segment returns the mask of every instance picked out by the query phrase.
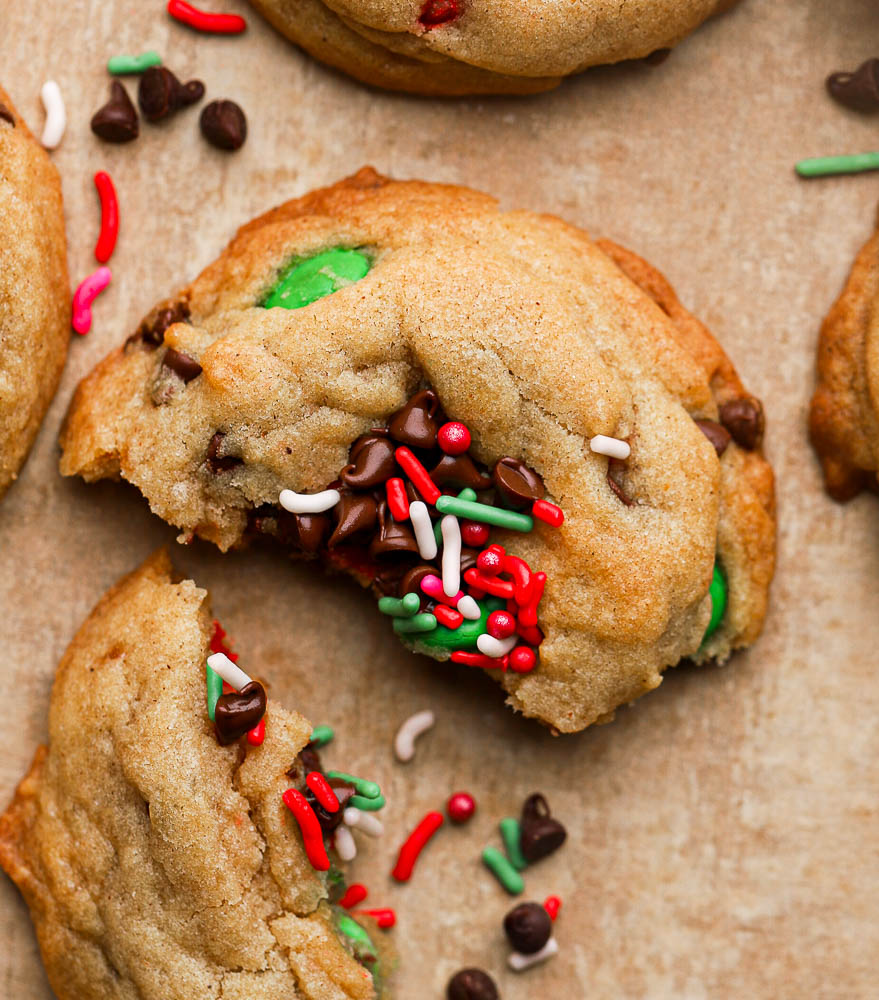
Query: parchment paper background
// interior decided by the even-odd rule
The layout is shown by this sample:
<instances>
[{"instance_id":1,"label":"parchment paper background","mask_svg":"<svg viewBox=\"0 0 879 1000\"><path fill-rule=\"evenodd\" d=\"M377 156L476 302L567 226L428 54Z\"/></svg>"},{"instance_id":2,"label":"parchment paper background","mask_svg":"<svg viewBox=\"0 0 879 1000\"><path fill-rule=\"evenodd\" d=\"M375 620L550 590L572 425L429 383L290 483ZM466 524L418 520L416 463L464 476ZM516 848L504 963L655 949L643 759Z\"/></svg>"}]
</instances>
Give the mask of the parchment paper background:
<instances>
[{"instance_id":1,"label":"parchment paper background","mask_svg":"<svg viewBox=\"0 0 879 1000\"><path fill-rule=\"evenodd\" d=\"M237 40L196 35L170 21L160 0L0 0L0 78L37 132L42 128L39 85L56 78L68 103L69 129L54 157L63 175L73 283L92 270L98 213L91 175L107 168L119 187L122 227L111 286L96 305L93 332L73 341L64 380L25 471L0 508L0 608L2 612L0 799L7 800L45 732L49 688L56 663L75 630L107 587L161 543L171 544L177 565L213 591L215 612L235 637L245 665L271 678L273 694L339 731L326 759L381 780L390 801L385 839L362 845L352 876L369 884L372 904L395 906L399 998L439 998L452 971L473 962L493 971L507 1000L530 998L864 998L877 996L879 841L877 834L879 501L867 496L842 509L824 496L804 429L817 329L873 219L879 188L877 175L804 183L793 177L793 163L802 156L879 149L879 122L838 109L823 95L823 76L879 53L879 5L873 0L749 0L697 33L661 66L594 70L537 99L426 101L368 91L312 62L276 35L243 2L218 0L214 7L242 10L251 25ZM132 330L144 311L211 262L238 225L274 204L350 172L366 162L394 175L460 182L495 192L505 205L549 211L631 246L667 273L683 299L722 339L750 388L765 401L779 490L780 558L767 632L753 649L721 669L673 670L660 689L604 727L560 740L506 710L492 682L406 655L355 584L315 575L264 552L223 557L202 543L184 550L130 487L62 481L57 472L57 430L76 381ZM249 114L250 138L232 157L206 146L191 109L122 148L101 144L87 123L108 92L107 56L156 47L180 77L202 77L211 97L234 97ZM477 859L499 820L540 788L571 833L566 849L526 873L527 898L564 897L557 959L520 977L506 971L500 920L511 904ZM46 1000L50 997L25 908L7 879L0 879L0 998ZM405 888L387 876L403 832L459 787L477 796L480 810L470 827L442 830ZM430 705L439 719L409 767L394 762L390 739L404 716Z\"/></svg>"}]
</instances>

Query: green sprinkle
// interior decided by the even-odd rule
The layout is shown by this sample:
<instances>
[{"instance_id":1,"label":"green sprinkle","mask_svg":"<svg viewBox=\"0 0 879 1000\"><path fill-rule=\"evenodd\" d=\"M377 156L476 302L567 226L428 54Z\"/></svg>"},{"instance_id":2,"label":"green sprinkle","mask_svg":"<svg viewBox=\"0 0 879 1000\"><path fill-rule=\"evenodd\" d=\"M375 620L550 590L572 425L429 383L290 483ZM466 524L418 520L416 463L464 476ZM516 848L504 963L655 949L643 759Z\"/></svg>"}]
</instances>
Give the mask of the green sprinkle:
<instances>
[{"instance_id":1,"label":"green sprinkle","mask_svg":"<svg viewBox=\"0 0 879 1000\"><path fill-rule=\"evenodd\" d=\"M379 599L378 604L379 609L382 613L396 617L410 618L416 614L420 606L420 598L418 594L414 592L410 592L399 599L387 596Z\"/></svg>"},{"instance_id":2,"label":"green sprinkle","mask_svg":"<svg viewBox=\"0 0 879 1000\"><path fill-rule=\"evenodd\" d=\"M477 492L471 488L464 488L458 495L458 499L473 502L477 500Z\"/></svg>"},{"instance_id":3,"label":"green sprinkle","mask_svg":"<svg viewBox=\"0 0 879 1000\"><path fill-rule=\"evenodd\" d=\"M396 633L401 634L431 632L437 625L437 621L434 615L426 612L412 616L411 618L395 618L393 621L393 628Z\"/></svg>"},{"instance_id":4,"label":"green sprinkle","mask_svg":"<svg viewBox=\"0 0 879 1000\"><path fill-rule=\"evenodd\" d=\"M472 520L490 524L499 527L526 533L533 530L533 518L529 515L494 507L480 503L443 495L438 498L435 507L442 514L448 513Z\"/></svg>"},{"instance_id":5,"label":"green sprinkle","mask_svg":"<svg viewBox=\"0 0 879 1000\"><path fill-rule=\"evenodd\" d=\"M152 49L135 56L123 55L113 56L108 60L107 69L112 75L128 75L139 74L151 67L161 65L162 60L159 54Z\"/></svg>"},{"instance_id":6,"label":"green sprinkle","mask_svg":"<svg viewBox=\"0 0 879 1000\"><path fill-rule=\"evenodd\" d=\"M507 855L513 867L518 871L522 871L529 865L522 853L520 845L521 831L519 820L508 816L500 821L499 827Z\"/></svg>"},{"instance_id":7,"label":"green sprinkle","mask_svg":"<svg viewBox=\"0 0 879 1000\"><path fill-rule=\"evenodd\" d=\"M507 892L512 895L521 894L524 890L524 882L521 876L515 869L507 858L495 847L487 847L482 854L483 862L495 876Z\"/></svg>"},{"instance_id":8,"label":"green sprinkle","mask_svg":"<svg viewBox=\"0 0 879 1000\"><path fill-rule=\"evenodd\" d=\"M335 778L346 782L354 786L358 794L368 799L377 799L381 797L381 792L380 787L377 783L364 779L356 777L344 772L334 771L330 771L326 773L328 778Z\"/></svg>"},{"instance_id":9,"label":"green sprinkle","mask_svg":"<svg viewBox=\"0 0 879 1000\"><path fill-rule=\"evenodd\" d=\"M363 811L377 811L383 808L387 802L382 794L373 798L369 798L358 795L354 795L349 799L347 804Z\"/></svg>"},{"instance_id":10,"label":"green sprinkle","mask_svg":"<svg viewBox=\"0 0 879 1000\"><path fill-rule=\"evenodd\" d=\"M811 178L864 172L879 169L879 152L868 152L868 153L822 157L802 160L796 164L795 168L798 175L805 178Z\"/></svg>"},{"instance_id":11,"label":"green sprinkle","mask_svg":"<svg viewBox=\"0 0 879 1000\"><path fill-rule=\"evenodd\" d=\"M370 270L371 262L365 253L357 250L338 248L315 255L309 259L295 261L282 275L261 304L266 308L280 307L290 309L297 309L308 305L362 279Z\"/></svg>"},{"instance_id":12,"label":"green sprinkle","mask_svg":"<svg viewBox=\"0 0 879 1000\"><path fill-rule=\"evenodd\" d=\"M338 931L347 941L351 951L357 961L363 965L371 974L376 985L377 993L380 993L380 979L381 969L377 949L366 929L350 916L342 912L336 912L336 927Z\"/></svg>"},{"instance_id":13,"label":"green sprinkle","mask_svg":"<svg viewBox=\"0 0 879 1000\"><path fill-rule=\"evenodd\" d=\"M711 616L702 641L703 646L718 628L725 614L728 600L728 588L726 580L718 562L714 564L713 576L709 592L712 604Z\"/></svg>"},{"instance_id":14,"label":"green sprinkle","mask_svg":"<svg viewBox=\"0 0 879 1000\"><path fill-rule=\"evenodd\" d=\"M316 748L320 748L331 742L334 738L335 734L333 729L327 725L321 725L314 728L311 735L310 741Z\"/></svg>"},{"instance_id":15,"label":"green sprinkle","mask_svg":"<svg viewBox=\"0 0 879 1000\"><path fill-rule=\"evenodd\" d=\"M473 501L477 501L477 492L471 488L464 488L458 495L458 500ZM442 547L442 519L438 519L434 526L434 535L438 546Z\"/></svg>"},{"instance_id":16,"label":"green sprinkle","mask_svg":"<svg viewBox=\"0 0 879 1000\"><path fill-rule=\"evenodd\" d=\"M210 666L206 664L207 705L209 718L211 722L215 722L215 713L218 700L222 694L223 682L219 674L214 671Z\"/></svg>"},{"instance_id":17,"label":"green sprinkle","mask_svg":"<svg viewBox=\"0 0 879 1000\"><path fill-rule=\"evenodd\" d=\"M423 647L457 650L477 649L477 638L487 630L487 620L490 612L506 608L506 602L500 598L489 596L477 602L481 612L480 619L465 619L459 627L453 630L439 624L428 634L416 636L416 643Z\"/></svg>"}]
</instances>

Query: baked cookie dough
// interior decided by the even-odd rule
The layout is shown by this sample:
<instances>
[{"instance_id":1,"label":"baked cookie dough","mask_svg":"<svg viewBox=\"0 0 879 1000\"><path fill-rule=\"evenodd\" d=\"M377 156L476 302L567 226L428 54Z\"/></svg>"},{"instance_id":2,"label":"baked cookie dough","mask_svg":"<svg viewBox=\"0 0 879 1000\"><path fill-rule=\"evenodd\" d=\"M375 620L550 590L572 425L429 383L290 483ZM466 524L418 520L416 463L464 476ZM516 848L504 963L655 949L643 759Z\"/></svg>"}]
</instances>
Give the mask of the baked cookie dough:
<instances>
[{"instance_id":1,"label":"baked cookie dough","mask_svg":"<svg viewBox=\"0 0 879 1000\"><path fill-rule=\"evenodd\" d=\"M59 665L51 698L48 747L41 748L0 823L0 863L20 889L30 908L49 980L58 1000L193 1000L210 997L241 1000L371 1000L379 994L371 970L381 958L368 929L327 901L339 885L339 872L317 873L309 862L295 823L281 800L284 790L303 783L312 726L301 716L269 701L262 745L219 744L206 709L205 662L212 632L206 593L189 580L175 580L166 554L160 552L106 594L77 634Z\"/></svg>"},{"instance_id":2,"label":"baked cookie dough","mask_svg":"<svg viewBox=\"0 0 879 1000\"><path fill-rule=\"evenodd\" d=\"M383 479L358 478L364 438L392 438L395 450L406 437L393 427L422 391L435 394L427 415L467 425L475 474L496 476L499 462L540 479L525 503L510 502L495 482L473 484L480 499L528 517L537 496L562 509L565 521L556 528L534 516L526 531L492 528L492 541L546 579L529 645L538 650L533 670L493 669L517 710L568 733L611 718L615 708L658 686L664 669L685 658L722 661L761 632L774 564L773 476L762 454L763 413L708 330L681 306L667 282L643 260L611 243L598 243L555 217L500 210L493 198L461 187L387 180L368 168L340 183L283 205L243 227L226 251L191 284L152 310L134 334L79 384L62 432L62 473L87 479L124 478L138 487L161 518L226 550L262 536L302 556L318 555L390 598L401 568L424 562L411 545L412 526L388 516ZM320 494L335 485L343 496L320 526L314 514L288 514L279 503L281 492ZM410 449L445 491L458 494L462 479L435 476L443 455L414 435ZM631 452L623 461L595 451L602 436ZM402 633L412 646L441 659L451 649L426 649L422 633ZM475 552L462 546L461 578ZM426 504L435 529L440 501ZM401 467L384 475L415 482Z\"/></svg>"},{"instance_id":3,"label":"baked cookie dough","mask_svg":"<svg viewBox=\"0 0 879 1000\"><path fill-rule=\"evenodd\" d=\"M677 44L711 15L735 4L736 0L479 0L251 0L255 7L282 33L321 61L370 85L425 95L452 96L471 94L528 94L557 87L563 77L596 65L646 57Z\"/></svg>"},{"instance_id":4,"label":"baked cookie dough","mask_svg":"<svg viewBox=\"0 0 879 1000\"><path fill-rule=\"evenodd\" d=\"M0 87L0 499L4 495L22 467L56 389L66 357L70 328L70 304L61 185L57 170L12 105L7 93Z\"/></svg>"},{"instance_id":5,"label":"baked cookie dough","mask_svg":"<svg viewBox=\"0 0 879 1000\"><path fill-rule=\"evenodd\" d=\"M810 411L810 437L822 463L826 489L835 500L847 501L865 489L879 492L876 473L879 468L879 233L878 229L857 256L844 289L823 323L818 348L818 380Z\"/></svg>"}]
</instances>

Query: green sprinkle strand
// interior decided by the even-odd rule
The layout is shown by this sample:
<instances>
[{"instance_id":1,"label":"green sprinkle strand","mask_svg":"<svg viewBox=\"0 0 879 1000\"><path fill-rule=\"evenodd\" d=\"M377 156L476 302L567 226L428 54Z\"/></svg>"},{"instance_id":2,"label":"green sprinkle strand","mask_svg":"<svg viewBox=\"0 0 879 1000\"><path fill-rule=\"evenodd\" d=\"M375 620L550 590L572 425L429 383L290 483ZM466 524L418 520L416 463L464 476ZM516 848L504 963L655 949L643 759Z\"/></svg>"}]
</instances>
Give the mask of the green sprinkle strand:
<instances>
[{"instance_id":1,"label":"green sprinkle strand","mask_svg":"<svg viewBox=\"0 0 879 1000\"><path fill-rule=\"evenodd\" d=\"M477 496L476 491L466 486L458 495L458 500L473 501L477 501ZM442 548L442 519L438 519L434 526L434 535L438 546Z\"/></svg>"},{"instance_id":2,"label":"green sprinkle strand","mask_svg":"<svg viewBox=\"0 0 879 1000\"><path fill-rule=\"evenodd\" d=\"M379 610L384 614L396 617L411 618L417 613L420 606L420 598L418 594L414 592L410 592L399 599L387 596L380 598L378 602Z\"/></svg>"},{"instance_id":3,"label":"green sprinkle strand","mask_svg":"<svg viewBox=\"0 0 879 1000\"><path fill-rule=\"evenodd\" d=\"M219 674L214 671L210 666L206 664L207 707L210 721L214 723L217 702L222 694L223 682Z\"/></svg>"},{"instance_id":4,"label":"green sprinkle strand","mask_svg":"<svg viewBox=\"0 0 879 1000\"><path fill-rule=\"evenodd\" d=\"M354 795L349 799L347 804L363 811L371 812L381 810L387 802L382 794L374 798L367 798L360 795Z\"/></svg>"},{"instance_id":5,"label":"green sprinkle strand","mask_svg":"<svg viewBox=\"0 0 879 1000\"><path fill-rule=\"evenodd\" d=\"M335 778L346 782L354 786L358 794L368 799L377 799L381 797L381 792L380 787L377 783L351 775L347 773L338 771L329 771L326 778Z\"/></svg>"},{"instance_id":6,"label":"green sprinkle strand","mask_svg":"<svg viewBox=\"0 0 879 1000\"><path fill-rule=\"evenodd\" d=\"M521 851L520 843L521 833L520 823L516 818L508 817L501 820L499 826L501 836L503 840L506 852L510 862L517 871L522 871L527 867L528 863Z\"/></svg>"},{"instance_id":7,"label":"green sprinkle strand","mask_svg":"<svg viewBox=\"0 0 879 1000\"><path fill-rule=\"evenodd\" d=\"M135 56L127 55L119 55L111 57L108 61L107 66L108 72L114 75L129 75L140 74L151 67L161 65L162 61L161 57L156 51L150 50Z\"/></svg>"},{"instance_id":8,"label":"green sprinkle strand","mask_svg":"<svg viewBox=\"0 0 879 1000\"><path fill-rule=\"evenodd\" d=\"M335 734L333 729L327 725L318 725L312 732L310 741L315 748L320 748L331 742L334 738Z\"/></svg>"},{"instance_id":9,"label":"green sprinkle strand","mask_svg":"<svg viewBox=\"0 0 879 1000\"><path fill-rule=\"evenodd\" d=\"M410 618L395 618L393 621L393 628L396 633L401 634L418 633L431 632L437 625L437 618L432 614L425 612L413 616Z\"/></svg>"},{"instance_id":10,"label":"green sprinkle strand","mask_svg":"<svg viewBox=\"0 0 879 1000\"><path fill-rule=\"evenodd\" d=\"M482 854L483 862L497 879L505 890L512 895L521 894L524 890L524 882L521 876L515 869L507 858L495 847L487 847Z\"/></svg>"},{"instance_id":11,"label":"green sprinkle strand","mask_svg":"<svg viewBox=\"0 0 879 1000\"><path fill-rule=\"evenodd\" d=\"M444 514L448 513L468 519L493 525L498 527L525 533L532 531L534 522L532 516L487 505L480 503L443 495L438 498L435 504L437 511Z\"/></svg>"},{"instance_id":12,"label":"green sprinkle strand","mask_svg":"<svg viewBox=\"0 0 879 1000\"><path fill-rule=\"evenodd\" d=\"M879 152L868 152L868 153L833 156L805 159L796 164L795 169L798 175L805 178L813 178L836 175L859 173L879 169Z\"/></svg>"}]
</instances>

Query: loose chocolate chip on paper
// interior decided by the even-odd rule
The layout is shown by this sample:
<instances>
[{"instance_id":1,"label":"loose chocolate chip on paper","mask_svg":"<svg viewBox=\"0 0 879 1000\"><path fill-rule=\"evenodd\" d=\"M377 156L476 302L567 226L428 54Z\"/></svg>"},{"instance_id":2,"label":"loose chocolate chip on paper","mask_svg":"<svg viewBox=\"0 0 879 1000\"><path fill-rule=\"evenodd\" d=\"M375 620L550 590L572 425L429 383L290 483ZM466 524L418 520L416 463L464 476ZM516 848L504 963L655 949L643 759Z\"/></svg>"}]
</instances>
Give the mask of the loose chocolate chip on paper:
<instances>
[{"instance_id":1,"label":"loose chocolate chip on paper","mask_svg":"<svg viewBox=\"0 0 879 1000\"><path fill-rule=\"evenodd\" d=\"M828 77L826 83L827 89L832 98L841 104L853 110L864 112L879 111L879 58L871 58L862 63L854 72L835 72Z\"/></svg>"},{"instance_id":2,"label":"loose chocolate chip on paper","mask_svg":"<svg viewBox=\"0 0 879 1000\"><path fill-rule=\"evenodd\" d=\"M162 360L162 365L168 368L182 379L184 383L188 383L200 375L203 369L199 363L189 355L168 347Z\"/></svg>"},{"instance_id":3,"label":"loose chocolate chip on paper","mask_svg":"<svg viewBox=\"0 0 879 1000\"><path fill-rule=\"evenodd\" d=\"M366 434L357 439L352 446L349 456L349 463L340 474L340 478L344 484L353 489L368 489L383 483L394 474L396 466L394 455L396 446L386 438L371 434Z\"/></svg>"},{"instance_id":4,"label":"loose chocolate chip on paper","mask_svg":"<svg viewBox=\"0 0 879 1000\"><path fill-rule=\"evenodd\" d=\"M14 116L10 110L0 101L0 120L4 120L14 127L16 124Z\"/></svg>"},{"instance_id":5,"label":"loose chocolate chip on paper","mask_svg":"<svg viewBox=\"0 0 879 1000\"><path fill-rule=\"evenodd\" d=\"M731 442L731 436L728 430L719 423L711 420L703 419L698 419L694 421L699 428L715 448L718 457L722 456Z\"/></svg>"},{"instance_id":6,"label":"loose chocolate chip on paper","mask_svg":"<svg viewBox=\"0 0 879 1000\"><path fill-rule=\"evenodd\" d=\"M139 134L139 121L137 112L123 84L114 80L111 84L111 96L108 102L95 112L91 120L91 130L100 138L111 143L124 143L136 139Z\"/></svg>"},{"instance_id":7,"label":"loose chocolate chip on paper","mask_svg":"<svg viewBox=\"0 0 879 1000\"><path fill-rule=\"evenodd\" d=\"M523 855L530 862L534 862L552 853L562 845L566 838L566 831L563 825L551 816L549 805L542 794L536 793L528 797L523 805L520 823L521 830L520 847Z\"/></svg>"},{"instance_id":8,"label":"loose chocolate chip on paper","mask_svg":"<svg viewBox=\"0 0 879 1000\"><path fill-rule=\"evenodd\" d=\"M247 136L247 123L243 110L232 100L216 100L211 102L202 110L199 121L201 132L210 143L217 148L228 151L235 151L243 145Z\"/></svg>"},{"instance_id":9,"label":"loose chocolate chip on paper","mask_svg":"<svg viewBox=\"0 0 879 1000\"><path fill-rule=\"evenodd\" d=\"M459 971L450 979L447 988L447 1000L499 1000L499 994L493 979L485 972L478 968L467 968Z\"/></svg>"},{"instance_id":10,"label":"loose chocolate chip on paper","mask_svg":"<svg viewBox=\"0 0 879 1000\"><path fill-rule=\"evenodd\" d=\"M215 719L215 726L218 740L223 746L235 741L255 727L266 713L266 694L262 685L254 680L239 691L221 695L216 704Z\"/></svg>"},{"instance_id":11,"label":"loose chocolate chip on paper","mask_svg":"<svg viewBox=\"0 0 879 1000\"><path fill-rule=\"evenodd\" d=\"M510 457L505 457L498 460L493 471L493 480L504 502L513 508L520 509L529 506L535 501L544 498L544 486L542 478L533 470L517 459Z\"/></svg>"},{"instance_id":12,"label":"loose chocolate chip on paper","mask_svg":"<svg viewBox=\"0 0 879 1000\"><path fill-rule=\"evenodd\" d=\"M508 912L503 921L504 930L513 949L523 954L533 954L541 950L552 935L552 922L547 911L541 904L534 902L526 902L518 905Z\"/></svg>"},{"instance_id":13,"label":"loose chocolate chip on paper","mask_svg":"<svg viewBox=\"0 0 879 1000\"><path fill-rule=\"evenodd\" d=\"M394 440L405 445L424 449L433 448L436 444L436 436L438 428L437 416L439 411L439 401L435 392L429 388L418 392L398 411L388 419L388 431Z\"/></svg>"},{"instance_id":14,"label":"loose chocolate chip on paper","mask_svg":"<svg viewBox=\"0 0 879 1000\"><path fill-rule=\"evenodd\" d=\"M149 122L156 122L166 117L179 109L197 102L204 96L204 84L198 80L191 80L184 84L168 68L161 66L156 66L148 68L140 79L138 91L138 101L141 111Z\"/></svg>"},{"instance_id":15,"label":"loose chocolate chip on paper","mask_svg":"<svg viewBox=\"0 0 879 1000\"><path fill-rule=\"evenodd\" d=\"M760 446L764 434L765 420L762 405L759 400L752 397L742 397L723 404L720 408L720 422L729 432L736 443L746 450L754 450Z\"/></svg>"}]
</instances>

